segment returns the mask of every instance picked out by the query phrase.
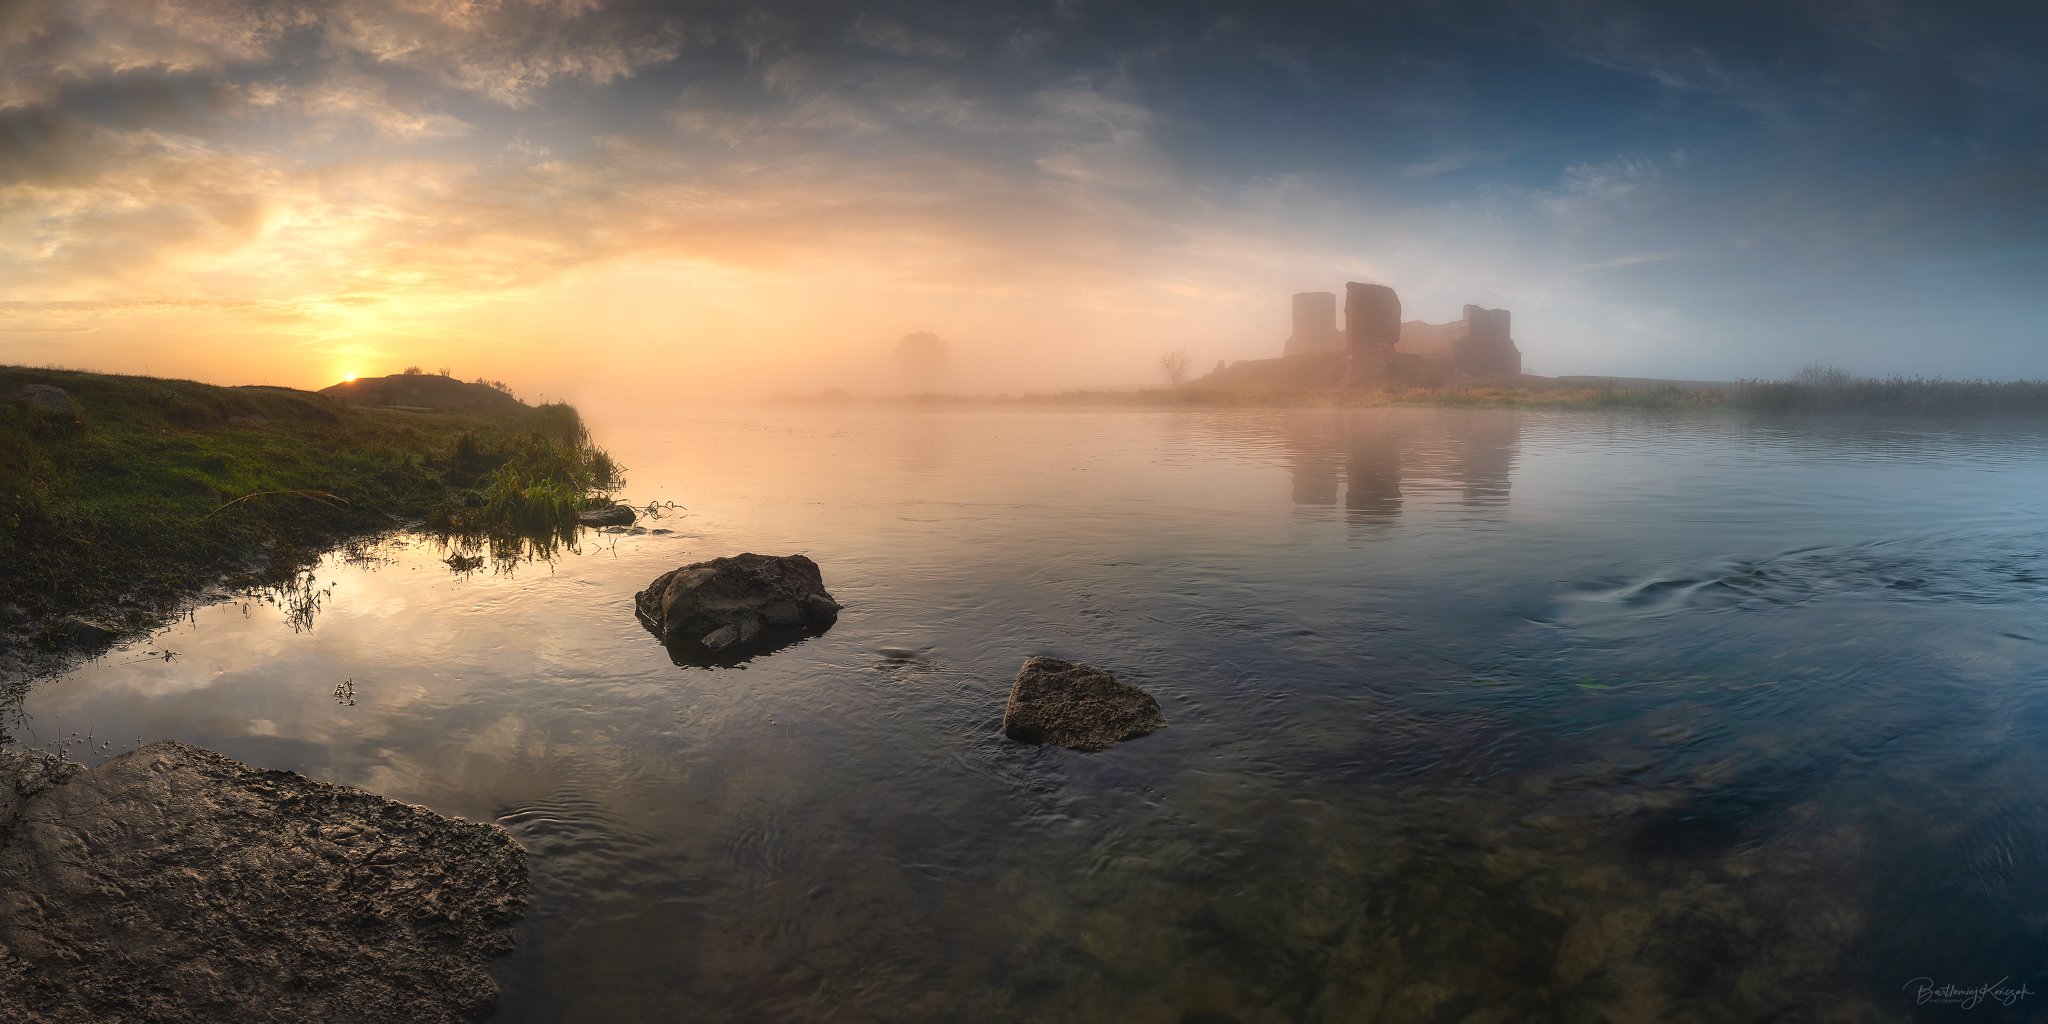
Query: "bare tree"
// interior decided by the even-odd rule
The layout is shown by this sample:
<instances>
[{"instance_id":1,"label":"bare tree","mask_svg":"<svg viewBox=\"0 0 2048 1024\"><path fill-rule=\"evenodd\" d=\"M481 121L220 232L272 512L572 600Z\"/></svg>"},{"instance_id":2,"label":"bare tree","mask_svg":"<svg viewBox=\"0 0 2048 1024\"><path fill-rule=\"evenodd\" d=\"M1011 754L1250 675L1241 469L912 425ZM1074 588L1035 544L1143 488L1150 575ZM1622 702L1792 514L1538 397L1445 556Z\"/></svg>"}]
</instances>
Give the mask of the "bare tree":
<instances>
[{"instance_id":1,"label":"bare tree","mask_svg":"<svg viewBox=\"0 0 2048 1024\"><path fill-rule=\"evenodd\" d=\"M1161 355L1157 364L1160 373L1170 387L1179 387L1187 381L1191 363L1191 359L1184 350L1176 349Z\"/></svg>"}]
</instances>

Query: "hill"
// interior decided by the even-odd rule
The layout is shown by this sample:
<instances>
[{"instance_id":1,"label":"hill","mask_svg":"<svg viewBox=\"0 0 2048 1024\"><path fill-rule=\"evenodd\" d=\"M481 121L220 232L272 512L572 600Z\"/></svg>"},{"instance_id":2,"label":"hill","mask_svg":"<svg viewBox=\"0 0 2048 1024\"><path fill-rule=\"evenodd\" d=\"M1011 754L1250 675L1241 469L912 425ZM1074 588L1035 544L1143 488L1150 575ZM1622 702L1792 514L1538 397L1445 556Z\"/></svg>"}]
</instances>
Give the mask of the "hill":
<instances>
[{"instance_id":1,"label":"hill","mask_svg":"<svg viewBox=\"0 0 2048 1024\"><path fill-rule=\"evenodd\" d=\"M351 405L412 411L446 412L493 418L525 412L530 408L507 391L482 382L467 382L439 374L406 373L372 378L361 378L322 388L319 394Z\"/></svg>"}]
</instances>

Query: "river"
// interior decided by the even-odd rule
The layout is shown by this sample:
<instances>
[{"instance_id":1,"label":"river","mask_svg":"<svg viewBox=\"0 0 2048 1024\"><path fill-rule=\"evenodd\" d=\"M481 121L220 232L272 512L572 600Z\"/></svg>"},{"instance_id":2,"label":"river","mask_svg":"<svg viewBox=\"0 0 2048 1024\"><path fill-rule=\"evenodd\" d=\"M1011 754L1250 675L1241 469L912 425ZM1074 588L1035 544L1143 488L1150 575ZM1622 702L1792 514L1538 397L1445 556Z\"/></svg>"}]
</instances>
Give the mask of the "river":
<instances>
[{"instance_id":1,"label":"river","mask_svg":"<svg viewBox=\"0 0 2048 1024\"><path fill-rule=\"evenodd\" d=\"M573 552L453 572L433 539L404 534L327 557L298 591L220 605L36 689L25 707L22 740L96 760L165 736L507 827L530 851L535 894L515 955L497 962L504 1022L706 1020L1237 1021L1906 1019L1938 1007L1929 987L2030 984L2036 995L1977 1003L1970 1020L2035 1019L2048 986L2048 429L2040 425L1443 409L1155 411L732 409L593 418L596 435L628 468L627 498L688 506L639 525L669 533L585 534ZM678 667L632 616L632 594L675 565L744 551L809 554L845 611L829 633L733 668ZM1156 695L1170 726L1095 755L1010 742L999 727L1012 676L1035 653L1093 663Z\"/></svg>"}]
</instances>

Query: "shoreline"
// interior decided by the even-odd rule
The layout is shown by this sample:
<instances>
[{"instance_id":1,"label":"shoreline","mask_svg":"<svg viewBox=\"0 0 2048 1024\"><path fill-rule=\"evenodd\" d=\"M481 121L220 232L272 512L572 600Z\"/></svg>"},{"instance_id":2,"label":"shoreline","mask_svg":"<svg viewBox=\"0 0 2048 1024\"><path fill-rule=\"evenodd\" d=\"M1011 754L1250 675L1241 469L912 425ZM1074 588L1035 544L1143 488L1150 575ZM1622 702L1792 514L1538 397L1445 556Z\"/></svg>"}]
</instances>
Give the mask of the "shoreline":
<instances>
[{"instance_id":1,"label":"shoreline","mask_svg":"<svg viewBox=\"0 0 2048 1024\"><path fill-rule=\"evenodd\" d=\"M1960 419L2048 417L2048 381L1962 381L1933 378L1860 379L1823 384L1753 380L1726 382L1594 377L1524 378L1518 381L1455 387L1412 387L1396 389L1257 389L1209 388L1192 384L1169 388L984 395L936 392L861 396L838 390L770 396L768 404L797 408L1206 409L1258 408L1357 409L1402 407L1644 411L1710 411L1749 415L1902 416Z\"/></svg>"}]
</instances>

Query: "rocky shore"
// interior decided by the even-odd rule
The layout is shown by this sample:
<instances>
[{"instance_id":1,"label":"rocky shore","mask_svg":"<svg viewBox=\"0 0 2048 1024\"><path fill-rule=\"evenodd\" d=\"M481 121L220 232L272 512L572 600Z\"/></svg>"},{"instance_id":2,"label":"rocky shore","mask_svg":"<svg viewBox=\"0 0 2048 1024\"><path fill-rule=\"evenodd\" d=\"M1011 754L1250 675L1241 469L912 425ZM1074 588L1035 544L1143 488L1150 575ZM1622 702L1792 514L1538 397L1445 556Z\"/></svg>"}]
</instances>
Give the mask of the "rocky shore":
<instances>
[{"instance_id":1,"label":"rocky shore","mask_svg":"<svg viewBox=\"0 0 2048 1024\"><path fill-rule=\"evenodd\" d=\"M28 1022L143 1020L174 1022L252 1021L455 1022L478 1020L495 1006L498 994L485 962L508 951L528 894L525 853L500 826L457 819L285 771L263 771L195 746L163 740L90 768L38 754L0 751L0 1020Z\"/></svg>"}]
</instances>

